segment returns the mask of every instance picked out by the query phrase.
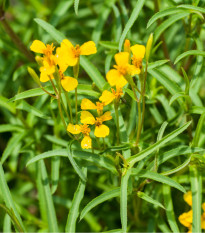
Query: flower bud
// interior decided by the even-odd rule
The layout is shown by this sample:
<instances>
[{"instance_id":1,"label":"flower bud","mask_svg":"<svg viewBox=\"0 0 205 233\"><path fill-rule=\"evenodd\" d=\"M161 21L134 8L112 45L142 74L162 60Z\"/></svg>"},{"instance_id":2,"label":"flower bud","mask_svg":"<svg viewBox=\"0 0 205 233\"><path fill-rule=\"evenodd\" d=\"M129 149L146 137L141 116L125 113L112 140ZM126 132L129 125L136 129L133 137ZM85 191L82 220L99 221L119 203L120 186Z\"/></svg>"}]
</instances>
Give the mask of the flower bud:
<instances>
[{"instance_id":1,"label":"flower bud","mask_svg":"<svg viewBox=\"0 0 205 233\"><path fill-rule=\"evenodd\" d=\"M35 82L40 86L42 86L40 82L40 80L38 76L34 70L30 67L27 68L27 69L29 73Z\"/></svg>"},{"instance_id":2,"label":"flower bud","mask_svg":"<svg viewBox=\"0 0 205 233\"><path fill-rule=\"evenodd\" d=\"M146 46L146 61L148 62L150 55L151 50L153 41L153 33L151 33L148 39Z\"/></svg>"},{"instance_id":3,"label":"flower bud","mask_svg":"<svg viewBox=\"0 0 205 233\"><path fill-rule=\"evenodd\" d=\"M126 52L130 53L130 40L126 39L124 43L124 52Z\"/></svg>"}]
</instances>

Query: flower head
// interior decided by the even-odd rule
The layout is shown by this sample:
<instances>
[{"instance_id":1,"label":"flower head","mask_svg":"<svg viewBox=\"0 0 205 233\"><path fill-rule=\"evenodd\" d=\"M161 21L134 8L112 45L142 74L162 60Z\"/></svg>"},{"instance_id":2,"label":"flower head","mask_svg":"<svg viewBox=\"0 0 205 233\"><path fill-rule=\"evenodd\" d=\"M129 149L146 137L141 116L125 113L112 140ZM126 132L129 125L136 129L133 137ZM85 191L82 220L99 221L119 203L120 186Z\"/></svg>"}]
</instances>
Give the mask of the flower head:
<instances>
[{"instance_id":1,"label":"flower head","mask_svg":"<svg viewBox=\"0 0 205 233\"><path fill-rule=\"evenodd\" d=\"M50 57L53 53L53 51L55 47L53 46L53 42L51 45L47 44L45 45L42 41L38 40L34 40L30 47L31 51L38 53L44 54L46 57Z\"/></svg>"},{"instance_id":2,"label":"flower head","mask_svg":"<svg viewBox=\"0 0 205 233\"><path fill-rule=\"evenodd\" d=\"M133 55L132 60L132 64L136 67L137 71L136 70L137 74L140 74L142 65L142 61L145 55L145 46L143 45L139 45L137 44L133 46L132 45L131 50Z\"/></svg>"},{"instance_id":3,"label":"flower head","mask_svg":"<svg viewBox=\"0 0 205 233\"><path fill-rule=\"evenodd\" d=\"M123 88L116 88L116 92L113 88L111 88L111 92L106 90L104 91L103 92L99 99L104 105L107 105L113 101L114 99L119 100L123 94L122 89Z\"/></svg>"},{"instance_id":4,"label":"flower head","mask_svg":"<svg viewBox=\"0 0 205 233\"><path fill-rule=\"evenodd\" d=\"M134 65L130 65L129 62L129 53L127 52L120 52L115 55L116 66L115 64L114 67L116 69L112 69L107 73L106 77L108 81L111 86L116 86L116 88L121 88L127 84L126 76L128 75L132 76L136 74L138 70L137 69Z\"/></svg>"},{"instance_id":5,"label":"flower head","mask_svg":"<svg viewBox=\"0 0 205 233\"><path fill-rule=\"evenodd\" d=\"M95 128L94 135L97 137L105 137L109 135L109 128L105 125L103 123L104 121L108 121L108 120L112 119L111 113L109 111L104 113L104 114L100 116L95 118L90 112L86 111L82 111L81 114L81 123L86 124L94 125L95 123Z\"/></svg>"},{"instance_id":6,"label":"flower head","mask_svg":"<svg viewBox=\"0 0 205 233\"><path fill-rule=\"evenodd\" d=\"M82 133L84 137L83 138L81 142L81 147L84 149L88 149L92 148L92 141L89 135L90 134L90 130L89 126L85 124L81 125L76 125L78 124L74 125L69 123L67 127L67 131L73 134L78 134Z\"/></svg>"},{"instance_id":7,"label":"flower head","mask_svg":"<svg viewBox=\"0 0 205 233\"><path fill-rule=\"evenodd\" d=\"M93 103L93 102L86 98L84 98L81 103L81 109L84 110L91 110L96 109L99 116L100 115L101 115L103 110L104 104L100 102L96 102L96 104Z\"/></svg>"},{"instance_id":8,"label":"flower head","mask_svg":"<svg viewBox=\"0 0 205 233\"><path fill-rule=\"evenodd\" d=\"M56 50L56 57L58 61L58 63L62 70L64 71L66 70L68 66L75 66L79 60L79 57L82 55L88 55L95 54L97 51L95 44L93 41L89 41L80 46L78 45L77 45L74 47L71 42L67 39L65 39L61 42L61 46Z\"/></svg>"}]
</instances>

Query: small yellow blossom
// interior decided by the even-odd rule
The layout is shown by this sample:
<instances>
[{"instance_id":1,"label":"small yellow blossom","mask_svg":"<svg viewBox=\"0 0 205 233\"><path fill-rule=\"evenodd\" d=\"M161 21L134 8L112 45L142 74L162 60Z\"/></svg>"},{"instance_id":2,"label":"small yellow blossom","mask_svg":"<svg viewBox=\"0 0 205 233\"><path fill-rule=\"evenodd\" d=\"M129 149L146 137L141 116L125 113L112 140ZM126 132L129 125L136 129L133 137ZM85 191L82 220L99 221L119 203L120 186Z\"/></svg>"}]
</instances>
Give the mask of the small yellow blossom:
<instances>
[{"instance_id":1,"label":"small yellow blossom","mask_svg":"<svg viewBox=\"0 0 205 233\"><path fill-rule=\"evenodd\" d=\"M179 218L179 222L183 225L188 228L188 233L192 233L192 229L193 215L193 211L191 210L188 212L186 212L180 215ZM192 206L192 195L191 191L188 191L188 192L183 195L185 196L183 196L185 201L186 201L188 205ZM201 228L204 229L205 229L205 203L203 203L202 206L202 208L204 212L201 217Z\"/></svg>"},{"instance_id":2,"label":"small yellow blossom","mask_svg":"<svg viewBox=\"0 0 205 233\"><path fill-rule=\"evenodd\" d=\"M83 138L81 142L81 147L84 149L88 149L92 148L92 141L89 135L90 133L90 129L88 125L87 124L79 125L74 125L69 123L67 127L67 131L73 134L78 134L82 133L84 137Z\"/></svg>"},{"instance_id":3,"label":"small yellow blossom","mask_svg":"<svg viewBox=\"0 0 205 233\"><path fill-rule=\"evenodd\" d=\"M110 103L115 99L119 100L123 94L122 90L121 88L117 88L116 91L112 88L111 87L111 92L106 90L104 91L103 92L99 99L100 101L104 103L104 105L108 105Z\"/></svg>"},{"instance_id":4,"label":"small yellow blossom","mask_svg":"<svg viewBox=\"0 0 205 233\"><path fill-rule=\"evenodd\" d=\"M109 128L105 125L103 123L104 121L108 121L108 120L112 119L111 113L109 111L104 113L102 116L96 117L96 120L94 117L90 112L86 111L82 111L81 114L81 123L85 124L89 124L94 125L95 123L95 128L94 135L97 137L105 137L109 135Z\"/></svg>"},{"instance_id":5,"label":"small yellow blossom","mask_svg":"<svg viewBox=\"0 0 205 233\"><path fill-rule=\"evenodd\" d=\"M124 43L124 52L126 52L130 53L130 40L126 39Z\"/></svg>"},{"instance_id":6,"label":"small yellow blossom","mask_svg":"<svg viewBox=\"0 0 205 233\"><path fill-rule=\"evenodd\" d=\"M131 50L133 55L132 60L132 64L136 67L136 71L138 75L139 74L141 73L142 61L145 55L145 46L143 45L139 45L137 44L133 46L132 45Z\"/></svg>"},{"instance_id":7,"label":"small yellow blossom","mask_svg":"<svg viewBox=\"0 0 205 233\"><path fill-rule=\"evenodd\" d=\"M62 71L60 69L59 71L61 82L62 87L67 91L68 91L68 92L73 90L77 87L78 83L77 79L73 78L74 77L64 76L64 75Z\"/></svg>"},{"instance_id":8,"label":"small yellow blossom","mask_svg":"<svg viewBox=\"0 0 205 233\"><path fill-rule=\"evenodd\" d=\"M81 109L84 110L91 110L96 109L98 113L99 116L101 114L103 110L104 104L100 102L96 102L96 104L93 103L93 102L86 98L84 98L81 103Z\"/></svg>"},{"instance_id":9,"label":"small yellow blossom","mask_svg":"<svg viewBox=\"0 0 205 233\"><path fill-rule=\"evenodd\" d=\"M47 44L45 45L42 41L38 40L34 40L31 46L30 45L30 50L36 53L40 53L45 55L46 57L50 57L52 54L55 47L53 46L53 42L51 45Z\"/></svg>"},{"instance_id":10,"label":"small yellow blossom","mask_svg":"<svg viewBox=\"0 0 205 233\"><path fill-rule=\"evenodd\" d=\"M136 74L138 70L137 69L134 65L130 65L129 62L129 53L127 52L120 52L115 55L115 60L117 65L113 65L115 69L111 69L106 75L106 77L108 81L111 86L116 86L116 88L121 88L127 84L126 76L132 76Z\"/></svg>"},{"instance_id":11,"label":"small yellow blossom","mask_svg":"<svg viewBox=\"0 0 205 233\"><path fill-rule=\"evenodd\" d=\"M97 51L95 44L93 41L89 41L85 43L81 46L77 45L74 47L71 42L67 39L65 39L61 42L61 46L56 50L56 57L61 70L65 71L66 70L68 66L74 66L78 63L80 55L88 55L95 54Z\"/></svg>"},{"instance_id":12,"label":"small yellow blossom","mask_svg":"<svg viewBox=\"0 0 205 233\"><path fill-rule=\"evenodd\" d=\"M50 78L53 79L54 77L53 78L53 73L55 73L55 62L52 58L51 56L49 60L45 59L47 60L43 60L43 66L40 67L40 81L42 82L46 82L50 80Z\"/></svg>"}]
</instances>

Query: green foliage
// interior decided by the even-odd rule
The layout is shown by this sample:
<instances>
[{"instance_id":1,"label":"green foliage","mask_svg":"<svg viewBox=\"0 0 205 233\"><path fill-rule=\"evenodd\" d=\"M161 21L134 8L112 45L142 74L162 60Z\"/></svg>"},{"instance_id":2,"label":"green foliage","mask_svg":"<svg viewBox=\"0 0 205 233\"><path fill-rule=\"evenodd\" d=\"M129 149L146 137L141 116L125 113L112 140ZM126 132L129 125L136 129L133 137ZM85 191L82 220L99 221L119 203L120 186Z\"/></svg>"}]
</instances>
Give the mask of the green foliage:
<instances>
[{"instance_id":1,"label":"green foliage","mask_svg":"<svg viewBox=\"0 0 205 233\"><path fill-rule=\"evenodd\" d=\"M163 0L111 0L101 1L97 0L21 1L4 1L0 2L0 61L1 65L0 94L0 149L2 155L0 159L0 232L158 232L185 232L189 230L178 220L181 214L193 210L192 232L202 232L201 227L205 222L202 205L205 201L203 184L205 180L205 83L204 68L205 2L201 0ZM116 62L116 54L125 49L123 45L126 39L130 40L131 46L136 44L145 45L153 32L154 40L141 63L137 60L141 71L140 75L124 76L129 82L123 89L123 94L104 107L104 111L110 111L112 119L104 123L109 129L109 135L104 138L96 138L93 129L99 125L91 126L92 149L81 149L81 141L87 133L72 134L66 130L68 123L75 124L80 123L81 113L81 101L86 98L96 103L104 91L116 91L115 87L109 85L106 75ZM42 61L29 49L34 40L39 40L46 44L53 44L56 50L64 39L69 39L75 47L89 41L94 41L98 52L88 56L81 56L74 68L68 67L63 75L78 78L78 89L67 92L61 86L62 77L58 71L59 66L55 66L53 82L41 83L39 65ZM192 192L192 206L188 206L182 197L188 191ZM93 109L92 113L96 118L102 114ZM130 65L134 60L130 56Z\"/></svg>"}]
</instances>

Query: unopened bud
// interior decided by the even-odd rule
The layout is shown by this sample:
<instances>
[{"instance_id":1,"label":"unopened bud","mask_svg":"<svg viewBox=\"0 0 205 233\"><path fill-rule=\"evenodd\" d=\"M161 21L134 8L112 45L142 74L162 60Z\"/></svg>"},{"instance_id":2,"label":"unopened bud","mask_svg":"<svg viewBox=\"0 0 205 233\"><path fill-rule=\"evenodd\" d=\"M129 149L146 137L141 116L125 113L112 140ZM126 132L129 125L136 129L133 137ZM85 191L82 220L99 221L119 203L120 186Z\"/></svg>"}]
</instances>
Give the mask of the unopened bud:
<instances>
[{"instance_id":1,"label":"unopened bud","mask_svg":"<svg viewBox=\"0 0 205 233\"><path fill-rule=\"evenodd\" d=\"M27 69L29 73L35 82L40 86L42 86L40 82L40 80L38 76L34 70L30 67L27 68Z\"/></svg>"},{"instance_id":2,"label":"unopened bud","mask_svg":"<svg viewBox=\"0 0 205 233\"><path fill-rule=\"evenodd\" d=\"M36 56L35 59L39 66L43 66L43 58L40 56Z\"/></svg>"},{"instance_id":3,"label":"unopened bud","mask_svg":"<svg viewBox=\"0 0 205 233\"><path fill-rule=\"evenodd\" d=\"M148 62L150 56L153 40L153 33L151 33L148 39L146 46L146 61Z\"/></svg>"},{"instance_id":4,"label":"unopened bud","mask_svg":"<svg viewBox=\"0 0 205 233\"><path fill-rule=\"evenodd\" d=\"M130 40L126 39L124 43L124 52L126 52L130 53Z\"/></svg>"}]
</instances>

